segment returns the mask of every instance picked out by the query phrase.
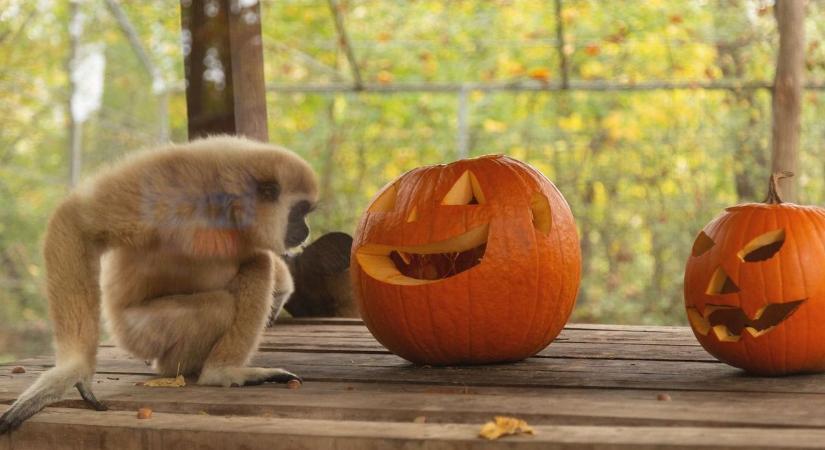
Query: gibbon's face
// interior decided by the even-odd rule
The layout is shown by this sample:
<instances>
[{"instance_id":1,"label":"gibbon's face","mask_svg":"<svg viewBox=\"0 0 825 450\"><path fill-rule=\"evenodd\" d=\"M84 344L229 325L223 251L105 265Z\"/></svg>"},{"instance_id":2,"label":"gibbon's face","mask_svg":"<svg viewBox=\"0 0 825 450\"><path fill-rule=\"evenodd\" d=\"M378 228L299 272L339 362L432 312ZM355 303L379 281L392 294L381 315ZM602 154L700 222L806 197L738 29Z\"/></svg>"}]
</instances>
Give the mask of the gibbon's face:
<instances>
[{"instance_id":1,"label":"gibbon's face","mask_svg":"<svg viewBox=\"0 0 825 450\"><path fill-rule=\"evenodd\" d=\"M257 209L256 214L250 235L252 246L267 248L278 254L283 254L292 248L298 247L306 241L310 234L310 230L306 220L307 215L315 208L315 199L311 192L295 191L285 191L277 181L258 182L256 191L257 203Z\"/></svg>"}]
</instances>

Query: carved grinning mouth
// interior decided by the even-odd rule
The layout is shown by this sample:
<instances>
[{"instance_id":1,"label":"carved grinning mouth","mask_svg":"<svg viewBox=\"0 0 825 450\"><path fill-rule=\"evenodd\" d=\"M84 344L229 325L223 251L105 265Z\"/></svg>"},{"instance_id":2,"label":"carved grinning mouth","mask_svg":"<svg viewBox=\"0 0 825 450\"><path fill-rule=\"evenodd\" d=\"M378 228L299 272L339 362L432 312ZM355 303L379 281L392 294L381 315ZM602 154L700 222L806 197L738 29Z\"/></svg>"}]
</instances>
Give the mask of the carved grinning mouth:
<instances>
[{"instance_id":1,"label":"carved grinning mouth","mask_svg":"<svg viewBox=\"0 0 825 450\"><path fill-rule=\"evenodd\" d=\"M356 250L356 257L363 270L372 277L390 284L405 285L417 285L430 283L451 277L479 265L485 255L489 225L484 225L472 229L460 235L444 241L414 246L402 246L396 247L377 244L368 244Z\"/></svg>"},{"instance_id":2,"label":"carved grinning mouth","mask_svg":"<svg viewBox=\"0 0 825 450\"><path fill-rule=\"evenodd\" d=\"M427 254L422 254L393 250L389 256L401 274L412 278L424 280L436 280L450 277L467 270L479 264L486 250L486 242L469 250Z\"/></svg>"},{"instance_id":3,"label":"carved grinning mouth","mask_svg":"<svg viewBox=\"0 0 825 450\"><path fill-rule=\"evenodd\" d=\"M753 338L759 337L769 332L777 325L789 317L806 299L788 302L769 304L758 311L753 318L748 317L740 308L717 305L707 305L704 310L704 314L700 313L696 307L688 307L687 312L691 324L696 331L703 335L707 335L712 330L717 339L724 342L736 342L740 340L743 331L747 331Z\"/></svg>"}]
</instances>

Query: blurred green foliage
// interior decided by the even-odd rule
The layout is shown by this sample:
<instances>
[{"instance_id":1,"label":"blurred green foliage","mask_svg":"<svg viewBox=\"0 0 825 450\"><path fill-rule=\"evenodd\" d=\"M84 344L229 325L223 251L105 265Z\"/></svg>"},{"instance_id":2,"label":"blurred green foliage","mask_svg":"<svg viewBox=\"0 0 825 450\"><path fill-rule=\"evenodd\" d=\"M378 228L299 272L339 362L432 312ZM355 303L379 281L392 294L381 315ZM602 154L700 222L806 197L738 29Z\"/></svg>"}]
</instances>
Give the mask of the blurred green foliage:
<instances>
[{"instance_id":1,"label":"blurred green foliage","mask_svg":"<svg viewBox=\"0 0 825 450\"><path fill-rule=\"evenodd\" d=\"M543 171L566 195L581 230L585 274L573 320L596 322L682 324L682 268L695 234L726 205L761 199L765 192L770 156L770 92L766 90L712 90L698 89L544 92L467 92L466 154L503 153L527 161ZM38 246L49 212L66 192L68 180L69 10L64 1L0 0L0 115L0 351L0 356L18 353L34 329L47 337L46 306L41 290L43 271ZM561 78L555 5L546 0L338 0L363 82L389 87L415 83L557 83ZM771 2L756 0L629 0L618 3L604 0L564 0L561 15L570 80L629 85L648 82L771 82L777 41ZM381 186L418 165L446 162L459 157L461 94L454 92L272 92L268 95L270 139L293 149L309 160L322 176L322 205L311 219L316 235L333 229L351 232L364 206ZM102 46L106 60L102 106L83 127L83 174L128 152L166 138L179 142L187 138L178 3L169 1L120 2L167 87L158 90L106 7L90 0L79 6L85 22L81 43ZM341 48L327 0L267 0L262 5L267 83L279 88L351 84L353 72ZM809 90L804 97L799 201L820 204L825 200L825 91ZM825 82L825 3L808 2L807 79L812 82Z\"/></svg>"}]
</instances>

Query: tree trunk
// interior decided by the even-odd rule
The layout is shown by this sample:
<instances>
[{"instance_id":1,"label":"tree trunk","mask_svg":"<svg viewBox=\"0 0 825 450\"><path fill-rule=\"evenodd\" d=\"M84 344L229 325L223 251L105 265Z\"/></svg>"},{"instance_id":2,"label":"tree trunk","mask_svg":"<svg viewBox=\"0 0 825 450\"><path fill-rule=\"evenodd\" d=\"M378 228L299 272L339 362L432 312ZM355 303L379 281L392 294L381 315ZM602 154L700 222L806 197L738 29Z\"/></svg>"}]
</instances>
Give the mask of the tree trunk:
<instances>
[{"instance_id":1,"label":"tree trunk","mask_svg":"<svg viewBox=\"0 0 825 450\"><path fill-rule=\"evenodd\" d=\"M805 0L776 0L775 12L779 35L779 46L773 92L772 157L772 172L788 171L796 173L798 166L801 106L803 82L805 38L804 34ZM785 201L796 201L796 187L795 178L783 178L779 183L779 189Z\"/></svg>"}]
</instances>

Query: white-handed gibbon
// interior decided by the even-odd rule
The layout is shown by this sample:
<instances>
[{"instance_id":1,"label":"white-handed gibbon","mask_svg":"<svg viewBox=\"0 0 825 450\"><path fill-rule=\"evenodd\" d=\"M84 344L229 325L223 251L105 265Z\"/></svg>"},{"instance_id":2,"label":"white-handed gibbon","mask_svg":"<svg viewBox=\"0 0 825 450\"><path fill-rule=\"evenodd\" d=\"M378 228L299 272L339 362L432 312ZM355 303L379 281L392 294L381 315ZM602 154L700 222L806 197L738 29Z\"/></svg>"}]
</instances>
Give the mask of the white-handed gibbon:
<instances>
[{"instance_id":1,"label":"white-handed gibbon","mask_svg":"<svg viewBox=\"0 0 825 450\"><path fill-rule=\"evenodd\" d=\"M274 146L240 138L221 136L136 153L89 179L68 195L51 216L45 237L44 248L49 309L54 328L57 365L40 376L0 418L0 434L14 428L49 404L59 400L73 385L94 408L106 409L92 394L90 381L95 371L101 304L111 334L117 344L137 357L151 361L162 376L196 375L198 384L230 387L301 379L280 368L245 367L257 346L275 296L284 300L294 289L289 271L279 256L302 243L310 234L305 219L317 200L317 180L309 165L293 153Z\"/></svg>"}]
</instances>

